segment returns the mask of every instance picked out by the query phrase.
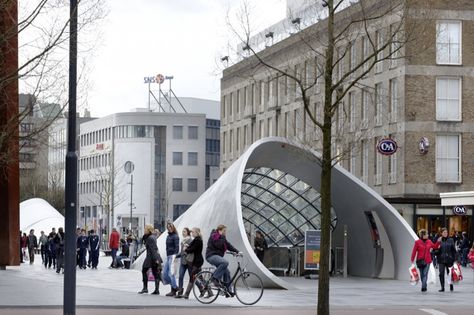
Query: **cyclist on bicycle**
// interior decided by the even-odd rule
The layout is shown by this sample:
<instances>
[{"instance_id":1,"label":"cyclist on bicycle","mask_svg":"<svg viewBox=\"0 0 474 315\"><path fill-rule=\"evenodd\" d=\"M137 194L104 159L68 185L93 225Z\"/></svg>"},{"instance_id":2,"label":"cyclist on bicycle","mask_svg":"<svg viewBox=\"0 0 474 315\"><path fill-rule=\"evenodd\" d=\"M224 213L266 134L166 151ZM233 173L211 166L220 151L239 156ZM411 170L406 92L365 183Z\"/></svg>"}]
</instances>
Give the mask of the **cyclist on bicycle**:
<instances>
[{"instance_id":1,"label":"cyclist on bicycle","mask_svg":"<svg viewBox=\"0 0 474 315\"><path fill-rule=\"evenodd\" d=\"M212 280L215 285L219 286L220 284L219 280L223 279L223 283L227 289L227 290L231 297L235 294L232 292L230 280L230 272L228 268L228 261L223 258L224 254L228 251L236 253L240 252L226 240L226 226L221 224L216 228L218 229L212 231L210 237L208 241L206 252L206 259L208 262L216 267Z\"/></svg>"}]
</instances>

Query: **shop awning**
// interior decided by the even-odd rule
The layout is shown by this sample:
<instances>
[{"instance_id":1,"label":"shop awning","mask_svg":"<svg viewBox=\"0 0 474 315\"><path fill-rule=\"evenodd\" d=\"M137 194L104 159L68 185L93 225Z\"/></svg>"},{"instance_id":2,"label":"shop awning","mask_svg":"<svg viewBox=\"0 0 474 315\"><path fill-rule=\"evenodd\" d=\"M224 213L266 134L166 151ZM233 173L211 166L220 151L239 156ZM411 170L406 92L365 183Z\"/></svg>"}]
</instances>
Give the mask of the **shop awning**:
<instances>
[{"instance_id":1,"label":"shop awning","mask_svg":"<svg viewBox=\"0 0 474 315\"><path fill-rule=\"evenodd\" d=\"M474 205L474 191L469 191L465 192L458 192L440 193L441 203L442 206L459 206Z\"/></svg>"}]
</instances>

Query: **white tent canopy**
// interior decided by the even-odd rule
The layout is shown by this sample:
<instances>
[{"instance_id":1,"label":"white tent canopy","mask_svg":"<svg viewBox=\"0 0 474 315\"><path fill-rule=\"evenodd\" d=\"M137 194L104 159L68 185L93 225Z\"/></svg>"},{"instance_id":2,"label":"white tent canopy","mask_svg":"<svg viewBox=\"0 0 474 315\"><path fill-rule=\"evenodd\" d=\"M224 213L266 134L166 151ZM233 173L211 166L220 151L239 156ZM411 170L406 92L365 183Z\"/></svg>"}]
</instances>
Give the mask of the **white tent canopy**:
<instances>
[{"instance_id":1,"label":"white tent canopy","mask_svg":"<svg viewBox=\"0 0 474 315\"><path fill-rule=\"evenodd\" d=\"M38 198L33 198L20 203L20 227L21 231L28 234L31 229L34 229L37 236L43 231L48 235L53 227L57 229L60 227L64 227L64 217L53 207L45 200Z\"/></svg>"}]
</instances>

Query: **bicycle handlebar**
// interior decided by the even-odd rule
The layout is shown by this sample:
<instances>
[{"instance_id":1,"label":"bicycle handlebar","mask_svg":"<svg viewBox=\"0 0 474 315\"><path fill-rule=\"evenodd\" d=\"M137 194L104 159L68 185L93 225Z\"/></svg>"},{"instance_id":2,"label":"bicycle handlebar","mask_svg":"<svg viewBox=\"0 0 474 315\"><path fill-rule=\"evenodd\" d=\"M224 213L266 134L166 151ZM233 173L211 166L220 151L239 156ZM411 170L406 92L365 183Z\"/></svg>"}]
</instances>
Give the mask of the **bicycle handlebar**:
<instances>
[{"instance_id":1,"label":"bicycle handlebar","mask_svg":"<svg viewBox=\"0 0 474 315\"><path fill-rule=\"evenodd\" d=\"M241 252L237 253L229 251L227 251L226 254L229 254L235 257L243 257L243 253Z\"/></svg>"}]
</instances>

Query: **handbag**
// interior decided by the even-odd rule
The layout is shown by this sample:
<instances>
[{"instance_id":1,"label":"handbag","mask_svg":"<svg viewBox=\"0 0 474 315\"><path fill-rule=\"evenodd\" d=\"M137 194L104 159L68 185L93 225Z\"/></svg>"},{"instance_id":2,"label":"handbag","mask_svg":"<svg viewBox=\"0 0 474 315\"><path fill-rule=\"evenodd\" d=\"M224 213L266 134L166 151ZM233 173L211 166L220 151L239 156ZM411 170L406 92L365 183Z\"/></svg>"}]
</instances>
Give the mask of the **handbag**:
<instances>
[{"instance_id":1,"label":"handbag","mask_svg":"<svg viewBox=\"0 0 474 315\"><path fill-rule=\"evenodd\" d=\"M418 271L414 264L412 264L409 269L410 279L410 284L412 285L416 285L420 279Z\"/></svg>"},{"instance_id":2,"label":"handbag","mask_svg":"<svg viewBox=\"0 0 474 315\"><path fill-rule=\"evenodd\" d=\"M193 263L194 259L194 253L187 253L185 257L185 261L189 264Z\"/></svg>"},{"instance_id":3,"label":"handbag","mask_svg":"<svg viewBox=\"0 0 474 315\"><path fill-rule=\"evenodd\" d=\"M151 268L150 267L147 271L147 275L148 281L155 281L155 279Z\"/></svg>"}]
</instances>

